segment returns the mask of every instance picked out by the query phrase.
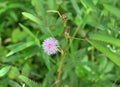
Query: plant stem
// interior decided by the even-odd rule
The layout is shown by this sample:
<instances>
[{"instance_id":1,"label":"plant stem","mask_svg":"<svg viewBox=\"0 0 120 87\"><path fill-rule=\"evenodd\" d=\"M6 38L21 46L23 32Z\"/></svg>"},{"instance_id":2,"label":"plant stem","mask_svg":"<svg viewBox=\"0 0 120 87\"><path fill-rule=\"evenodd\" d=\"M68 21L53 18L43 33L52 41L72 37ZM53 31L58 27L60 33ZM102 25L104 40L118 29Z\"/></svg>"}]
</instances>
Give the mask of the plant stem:
<instances>
[{"instance_id":1,"label":"plant stem","mask_svg":"<svg viewBox=\"0 0 120 87\"><path fill-rule=\"evenodd\" d=\"M86 40L84 39L74 37L70 37L70 39L81 40Z\"/></svg>"},{"instance_id":2,"label":"plant stem","mask_svg":"<svg viewBox=\"0 0 120 87\"><path fill-rule=\"evenodd\" d=\"M59 87L60 80L62 72L62 69L64 62L65 57L67 52L69 48L69 39L65 34L66 43L66 47L64 52L62 49L60 50L61 54L61 59L57 72L58 73L56 83L56 87Z\"/></svg>"},{"instance_id":3,"label":"plant stem","mask_svg":"<svg viewBox=\"0 0 120 87\"><path fill-rule=\"evenodd\" d=\"M61 55L61 59L57 72L58 73L56 83L56 87L59 87L60 79L62 73L62 69L64 62L65 57L65 53L63 52Z\"/></svg>"}]
</instances>

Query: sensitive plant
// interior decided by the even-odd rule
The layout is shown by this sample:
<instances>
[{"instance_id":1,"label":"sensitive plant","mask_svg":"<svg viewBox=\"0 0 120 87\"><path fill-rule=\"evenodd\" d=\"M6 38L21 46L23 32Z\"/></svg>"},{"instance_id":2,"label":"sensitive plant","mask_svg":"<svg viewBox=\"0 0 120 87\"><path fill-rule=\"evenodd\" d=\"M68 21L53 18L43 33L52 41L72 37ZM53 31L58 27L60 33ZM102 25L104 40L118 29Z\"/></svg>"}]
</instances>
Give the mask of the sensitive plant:
<instances>
[{"instance_id":1,"label":"sensitive plant","mask_svg":"<svg viewBox=\"0 0 120 87\"><path fill-rule=\"evenodd\" d=\"M0 74L1 79L0 86L5 87L9 86L14 87L22 87L26 86L31 87L49 87L53 86L66 87L115 87L119 86L119 81L120 83L119 76L120 71L119 68L120 64L119 53L120 42L119 37L119 21L120 15L119 9L119 1L117 0L111 1L113 0L90 0L92 1L84 0L68 0L64 1L46 0L48 1L40 0L32 0L31 3L27 3L24 8L24 3L20 4L23 6L19 6L14 4L8 8L10 12L10 17L9 15L6 27L6 21L2 20L1 34L0 47L1 65ZM22 9L19 14L15 14L15 9L10 9L17 6ZM10 18L14 18L18 17L18 15L22 18L18 19L20 21L12 22ZM44 42L49 41L49 40L52 42L54 49L47 49L52 47ZM4 10L0 9L3 15L7 12L5 7ZM1 5L6 7L6 4L10 2L5 2L4 0L5 5ZM27 6L30 6L30 8L26 9ZM53 53L55 55L49 55ZM12 0L14 1L10 3L12 3L16 0ZM44 48L47 46L49 48Z\"/></svg>"}]
</instances>

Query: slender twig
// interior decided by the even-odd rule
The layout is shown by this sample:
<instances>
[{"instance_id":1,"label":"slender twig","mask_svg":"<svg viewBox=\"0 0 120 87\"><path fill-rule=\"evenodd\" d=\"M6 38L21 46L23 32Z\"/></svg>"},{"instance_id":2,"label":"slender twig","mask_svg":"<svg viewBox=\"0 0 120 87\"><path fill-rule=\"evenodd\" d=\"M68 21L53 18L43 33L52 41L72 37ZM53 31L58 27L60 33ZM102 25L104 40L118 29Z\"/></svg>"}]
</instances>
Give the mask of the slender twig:
<instances>
[{"instance_id":1,"label":"slender twig","mask_svg":"<svg viewBox=\"0 0 120 87\"><path fill-rule=\"evenodd\" d=\"M59 11L55 10L48 10L47 12L57 13L60 17L62 17Z\"/></svg>"},{"instance_id":2,"label":"slender twig","mask_svg":"<svg viewBox=\"0 0 120 87\"><path fill-rule=\"evenodd\" d=\"M64 65L65 54L66 53L62 52L61 57L61 59L57 72L58 73L56 82L54 83L56 83L56 87L59 87L60 79L61 78L63 63Z\"/></svg>"},{"instance_id":3,"label":"slender twig","mask_svg":"<svg viewBox=\"0 0 120 87\"><path fill-rule=\"evenodd\" d=\"M84 39L73 37L70 36L70 39L82 40L86 40Z\"/></svg>"},{"instance_id":4,"label":"slender twig","mask_svg":"<svg viewBox=\"0 0 120 87\"><path fill-rule=\"evenodd\" d=\"M66 42L66 47L64 52L62 49L60 50L61 54L61 59L57 72L58 73L56 82L54 83L56 83L56 87L59 87L60 80L62 72L62 69L64 64L64 60L67 52L69 48L69 37L67 36L65 36ZM65 31L65 33L66 33L66 32Z\"/></svg>"}]
</instances>

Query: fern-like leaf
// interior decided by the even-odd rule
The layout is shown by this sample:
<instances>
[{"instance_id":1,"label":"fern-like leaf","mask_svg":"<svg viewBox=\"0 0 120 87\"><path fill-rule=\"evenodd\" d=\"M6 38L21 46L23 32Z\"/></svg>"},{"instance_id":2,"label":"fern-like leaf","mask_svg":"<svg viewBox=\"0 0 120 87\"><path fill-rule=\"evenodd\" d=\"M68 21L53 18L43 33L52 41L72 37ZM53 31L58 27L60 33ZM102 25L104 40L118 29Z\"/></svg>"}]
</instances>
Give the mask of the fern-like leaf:
<instances>
[{"instance_id":1,"label":"fern-like leaf","mask_svg":"<svg viewBox=\"0 0 120 87\"><path fill-rule=\"evenodd\" d=\"M35 82L28 78L22 75L21 74L18 78L24 82L24 83L30 87L39 87L39 85Z\"/></svg>"},{"instance_id":2,"label":"fern-like leaf","mask_svg":"<svg viewBox=\"0 0 120 87\"><path fill-rule=\"evenodd\" d=\"M92 45L98 50L104 54L106 56L113 62L117 65L120 66L120 56L116 54L109 50L109 48L108 48L96 41L90 40L87 41Z\"/></svg>"},{"instance_id":3,"label":"fern-like leaf","mask_svg":"<svg viewBox=\"0 0 120 87\"><path fill-rule=\"evenodd\" d=\"M93 40L100 41L111 44L115 46L120 47L120 40L112 37L110 36L98 34L94 34L90 35L89 39Z\"/></svg>"}]
</instances>

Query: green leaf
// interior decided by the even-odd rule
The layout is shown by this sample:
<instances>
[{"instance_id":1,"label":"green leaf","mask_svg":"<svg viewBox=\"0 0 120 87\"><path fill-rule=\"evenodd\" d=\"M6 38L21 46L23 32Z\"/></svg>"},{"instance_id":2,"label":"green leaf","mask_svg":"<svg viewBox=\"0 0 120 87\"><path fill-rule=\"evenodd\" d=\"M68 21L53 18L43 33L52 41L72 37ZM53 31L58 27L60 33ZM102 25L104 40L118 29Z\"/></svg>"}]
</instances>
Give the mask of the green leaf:
<instances>
[{"instance_id":1,"label":"green leaf","mask_svg":"<svg viewBox=\"0 0 120 87\"><path fill-rule=\"evenodd\" d=\"M12 67L8 75L10 77L8 78L15 79L20 75L19 71L17 67Z\"/></svg>"},{"instance_id":2,"label":"green leaf","mask_svg":"<svg viewBox=\"0 0 120 87\"><path fill-rule=\"evenodd\" d=\"M40 46L40 41L39 40L28 28L21 24L20 25L19 23L20 27L22 27L23 30L29 35L33 38L34 38L37 45Z\"/></svg>"},{"instance_id":3,"label":"green leaf","mask_svg":"<svg viewBox=\"0 0 120 87\"><path fill-rule=\"evenodd\" d=\"M14 63L15 62L20 60L22 60L20 59L25 57L21 54L15 54L13 55L12 55L8 57L7 58L5 61L6 62Z\"/></svg>"},{"instance_id":4,"label":"green leaf","mask_svg":"<svg viewBox=\"0 0 120 87\"><path fill-rule=\"evenodd\" d=\"M0 70L0 77L2 77L7 74L11 67L10 66L6 66L1 69Z\"/></svg>"},{"instance_id":5,"label":"green leaf","mask_svg":"<svg viewBox=\"0 0 120 87\"><path fill-rule=\"evenodd\" d=\"M114 15L118 17L119 19L120 17L120 10L119 9L115 7L110 5L104 4L105 9L112 13Z\"/></svg>"},{"instance_id":6,"label":"green leaf","mask_svg":"<svg viewBox=\"0 0 120 87\"><path fill-rule=\"evenodd\" d=\"M27 85L30 87L39 87L37 83L26 77L22 75L21 74L18 78L22 81Z\"/></svg>"},{"instance_id":7,"label":"green leaf","mask_svg":"<svg viewBox=\"0 0 120 87\"><path fill-rule=\"evenodd\" d=\"M42 87L49 87L51 82L55 81L53 80L55 79L50 79L54 77L54 73L56 72L57 66L53 66L45 75L45 76L44 80L42 84Z\"/></svg>"},{"instance_id":8,"label":"green leaf","mask_svg":"<svg viewBox=\"0 0 120 87\"><path fill-rule=\"evenodd\" d=\"M103 41L103 42L111 44L115 46L120 47L120 40L112 37L110 36L98 34L91 34L89 37L89 39L99 41Z\"/></svg>"},{"instance_id":9,"label":"green leaf","mask_svg":"<svg viewBox=\"0 0 120 87\"><path fill-rule=\"evenodd\" d=\"M44 57L42 57L45 63L45 64L50 71L51 69L51 63L49 59L49 56L44 53L42 53L42 56Z\"/></svg>"},{"instance_id":10,"label":"green leaf","mask_svg":"<svg viewBox=\"0 0 120 87\"><path fill-rule=\"evenodd\" d=\"M84 66L79 64L79 65L76 66L75 71L76 75L81 78L85 78L85 76L89 73L90 75L90 73Z\"/></svg>"},{"instance_id":11,"label":"green leaf","mask_svg":"<svg viewBox=\"0 0 120 87\"><path fill-rule=\"evenodd\" d=\"M82 4L83 4L85 8L89 7L90 8L94 11L96 9L92 0L80 0Z\"/></svg>"},{"instance_id":12,"label":"green leaf","mask_svg":"<svg viewBox=\"0 0 120 87\"><path fill-rule=\"evenodd\" d=\"M43 19L45 16L45 10L46 12L44 5L44 0L33 0L31 1L32 5L36 8L35 9L39 16L41 16Z\"/></svg>"},{"instance_id":13,"label":"green leaf","mask_svg":"<svg viewBox=\"0 0 120 87\"><path fill-rule=\"evenodd\" d=\"M1 79L0 83L0 87L7 87L8 86L9 78L3 78L5 79Z\"/></svg>"},{"instance_id":14,"label":"green leaf","mask_svg":"<svg viewBox=\"0 0 120 87\"><path fill-rule=\"evenodd\" d=\"M13 54L18 52L33 45L34 45L34 42L32 41L28 42L25 42L20 45L17 45L19 46L15 48L9 52L6 56L7 57L13 55Z\"/></svg>"},{"instance_id":15,"label":"green leaf","mask_svg":"<svg viewBox=\"0 0 120 87\"><path fill-rule=\"evenodd\" d=\"M21 43L18 43L7 46L7 49L12 50L15 48L16 48L20 45L24 44L24 42L19 42Z\"/></svg>"},{"instance_id":16,"label":"green leaf","mask_svg":"<svg viewBox=\"0 0 120 87\"><path fill-rule=\"evenodd\" d=\"M47 4L49 8L49 9L54 10L52 9L56 10L58 7L59 6L55 3L58 1L54 0L48 0L47 3Z\"/></svg>"},{"instance_id":17,"label":"green leaf","mask_svg":"<svg viewBox=\"0 0 120 87\"><path fill-rule=\"evenodd\" d=\"M22 51L23 54L22 54L24 57L25 60L29 58L32 58L34 55L39 54L41 49L38 46L32 46L27 48ZM32 49L31 51L30 49ZM34 51L33 51L34 50Z\"/></svg>"},{"instance_id":18,"label":"green leaf","mask_svg":"<svg viewBox=\"0 0 120 87\"><path fill-rule=\"evenodd\" d=\"M29 64L26 63L23 67L22 70L22 75L27 76L29 75L30 71L31 68L30 68Z\"/></svg>"},{"instance_id":19,"label":"green leaf","mask_svg":"<svg viewBox=\"0 0 120 87\"><path fill-rule=\"evenodd\" d=\"M114 67L114 64L110 62L109 63L108 62L104 71L106 73L108 73L112 71Z\"/></svg>"},{"instance_id":20,"label":"green leaf","mask_svg":"<svg viewBox=\"0 0 120 87\"><path fill-rule=\"evenodd\" d=\"M10 80L9 83L10 86L13 87L21 87L18 83L12 80Z\"/></svg>"},{"instance_id":21,"label":"green leaf","mask_svg":"<svg viewBox=\"0 0 120 87\"><path fill-rule=\"evenodd\" d=\"M38 25L43 33L48 33L48 30L43 26L43 22L40 21L42 20L38 20L40 19L35 16L31 14L26 12L22 12L23 16L24 16L37 24L38 24Z\"/></svg>"},{"instance_id":22,"label":"green leaf","mask_svg":"<svg viewBox=\"0 0 120 87\"><path fill-rule=\"evenodd\" d=\"M34 38L35 38L35 36L28 28L21 24L19 24L22 29L29 35Z\"/></svg>"},{"instance_id":23,"label":"green leaf","mask_svg":"<svg viewBox=\"0 0 120 87\"><path fill-rule=\"evenodd\" d=\"M22 40L27 36L25 32L23 31L22 31L18 28L19 29L14 29L12 33L12 40L13 42L17 42Z\"/></svg>"},{"instance_id":24,"label":"green leaf","mask_svg":"<svg viewBox=\"0 0 120 87\"><path fill-rule=\"evenodd\" d=\"M26 12L22 12L23 16L24 16L29 19L31 20L39 25L40 25L43 23L39 20L40 19L35 16L31 14Z\"/></svg>"},{"instance_id":25,"label":"green leaf","mask_svg":"<svg viewBox=\"0 0 120 87\"><path fill-rule=\"evenodd\" d=\"M101 30L105 30L105 27L99 22L101 21L98 21L97 17L93 17L95 18L91 17L93 16L87 15L86 20L87 20L86 23L93 27L94 27Z\"/></svg>"},{"instance_id":26,"label":"green leaf","mask_svg":"<svg viewBox=\"0 0 120 87\"><path fill-rule=\"evenodd\" d=\"M16 3L12 3L8 5L6 6L8 6L7 9L7 10L15 8L22 8L23 7L22 4Z\"/></svg>"},{"instance_id":27,"label":"green leaf","mask_svg":"<svg viewBox=\"0 0 120 87\"><path fill-rule=\"evenodd\" d=\"M116 54L109 50L109 48L108 48L96 41L90 40L88 40L89 43L94 46L97 50L101 52L106 56L113 62L117 65L120 66L120 56Z\"/></svg>"},{"instance_id":28,"label":"green leaf","mask_svg":"<svg viewBox=\"0 0 120 87\"><path fill-rule=\"evenodd\" d=\"M73 7L78 15L80 16L78 16L80 20L81 18L81 11L76 1L77 0L70 0L73 6Z\"/></svg>"}]
</instances>

